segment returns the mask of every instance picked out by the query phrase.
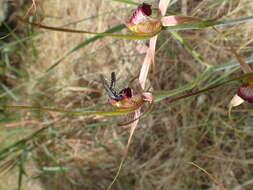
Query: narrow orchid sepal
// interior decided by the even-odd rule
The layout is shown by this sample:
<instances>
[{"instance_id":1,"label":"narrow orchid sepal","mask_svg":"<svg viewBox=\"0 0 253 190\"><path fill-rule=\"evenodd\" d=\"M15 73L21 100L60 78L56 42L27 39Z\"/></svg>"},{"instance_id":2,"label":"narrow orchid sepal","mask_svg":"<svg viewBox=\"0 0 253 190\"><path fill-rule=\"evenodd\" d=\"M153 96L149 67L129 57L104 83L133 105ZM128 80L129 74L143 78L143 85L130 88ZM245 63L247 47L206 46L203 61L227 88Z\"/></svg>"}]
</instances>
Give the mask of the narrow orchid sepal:
<instances>
[{"instance_id":1,"label":"narrow orchid sepal","mask_svg":"<svg viewBox=\"0 0 253 190\"><path fill-rule=\"evenodd\" d=\"M234 96L230 102L230 106L233 107L235 107L241 105L244 101L241 97L236 94L235 96L234 94Z\"/></svg>"},{"instance_id":2,"label":"narrow orchid sepal","mask_svg":"<svg viewBox=\"0 0 253 190\"><path fill-rule=\"evenodd\" d=\"M202 20L197 18L184 16L165 16L161 18L162 26L166 27L167 26L174 26L182 24L199 24L197 23L201 24L202 22Z\"/></svg>"},{"instance_id":3,"label":"narrow orchid sepal","mask_svg":"<svg viewBox=\"0 0 253 190\"><path fill-rule=\"evenodd\" d=\"M244 103L244 101L241 97L236 94L232 99L229 104L228 109L228 116L230 120L232 118L231 115L232 108L240 105L243 103Z\"/></svg>"}]
</instances>

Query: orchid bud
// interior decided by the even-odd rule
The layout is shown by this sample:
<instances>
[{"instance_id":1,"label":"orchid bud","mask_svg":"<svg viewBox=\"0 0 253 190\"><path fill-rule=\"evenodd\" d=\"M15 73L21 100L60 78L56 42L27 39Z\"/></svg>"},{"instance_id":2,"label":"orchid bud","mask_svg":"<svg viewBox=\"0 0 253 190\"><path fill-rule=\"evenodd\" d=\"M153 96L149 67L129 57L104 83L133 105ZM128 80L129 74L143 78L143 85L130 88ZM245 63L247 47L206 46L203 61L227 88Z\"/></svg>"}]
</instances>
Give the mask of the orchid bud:
<instances>
[{"instance_id":1,"label":"orchid bud","mask_svg":"<svg viewBox=\"0 0 253 190\"><path fill-rule=\"evenodd\" d=\"M162 30L162 26L160 18L153 18L151 17L152 13L151 5L144 3L140 5L139 5L132 15L129 21L126 25L131 32L138 34L142 34L153 35L157 34Z\"/></svg>"}]
</instances>

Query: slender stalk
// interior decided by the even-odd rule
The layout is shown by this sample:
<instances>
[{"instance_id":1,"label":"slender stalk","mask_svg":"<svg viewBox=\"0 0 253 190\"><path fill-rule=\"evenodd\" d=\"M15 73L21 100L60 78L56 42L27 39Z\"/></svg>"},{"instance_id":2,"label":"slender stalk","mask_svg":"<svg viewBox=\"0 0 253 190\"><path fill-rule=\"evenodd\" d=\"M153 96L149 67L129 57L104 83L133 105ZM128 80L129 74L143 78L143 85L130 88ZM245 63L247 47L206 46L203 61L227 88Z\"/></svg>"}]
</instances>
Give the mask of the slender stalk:
<instances>
[{"instance_id":1,"label":"slender stalk","mask_svg":"<svg viewBox=\"0 0 253 190\"><path fill-rule=\"evenodd\" d=\"M211 74L213 70L212 68L209 68L207 69L191 83L185 85L179 88L171 90L156 92L153 93L154 99L155 97L155 102L158 102L166 98L173 96L182 92L188 90L192 89L194 87L204 80Z\"/></svg>"},{"instance_id":2,"label":"slender stalk","mask_svg":"<svg viewBox=\"0 0 253 190\"><path fill-rule=\"evenodd\" d=\"M87 112L83 112L67 110L51 108L43 107L24 106L4 106L3 109L21 109L38 110L49 111L63 113L69 114L86 115L105 115L109 116L116 115L121 115L130 113L136 111L133 109L118 109L110 111L101 111Z\"/></svg>"}]
</instances>

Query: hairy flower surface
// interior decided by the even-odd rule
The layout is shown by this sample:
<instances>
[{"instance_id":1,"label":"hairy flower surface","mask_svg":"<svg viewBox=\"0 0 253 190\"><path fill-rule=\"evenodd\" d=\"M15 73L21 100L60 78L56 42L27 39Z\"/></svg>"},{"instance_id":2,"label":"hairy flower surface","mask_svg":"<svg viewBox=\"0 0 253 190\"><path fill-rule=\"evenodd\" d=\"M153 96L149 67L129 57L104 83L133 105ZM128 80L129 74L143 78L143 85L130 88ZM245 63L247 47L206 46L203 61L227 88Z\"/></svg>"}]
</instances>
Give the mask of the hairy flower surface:
<instances>
[{"instance_id":1,"label":"hairy flower surface","mask_svg":"<svg viewBox=\"0 0 253 190\"><path fill-rule=\"evenodd\" d=\"M149 17L152 13L151 5L144 3L140 5L139 5L137 9L135 10L130 19L129 23L136 24L138 24L144 21L147 21L148 15Z\"/></svg>"}]
</instances>

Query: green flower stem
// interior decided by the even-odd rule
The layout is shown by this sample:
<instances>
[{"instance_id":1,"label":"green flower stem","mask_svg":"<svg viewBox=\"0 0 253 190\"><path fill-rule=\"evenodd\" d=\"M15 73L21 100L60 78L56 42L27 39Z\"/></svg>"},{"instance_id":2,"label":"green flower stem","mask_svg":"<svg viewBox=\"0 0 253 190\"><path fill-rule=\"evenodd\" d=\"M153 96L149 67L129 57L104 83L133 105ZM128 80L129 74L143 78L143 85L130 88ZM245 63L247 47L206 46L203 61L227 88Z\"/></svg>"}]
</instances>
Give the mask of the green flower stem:
<instances>
[{"instance_id":1,"label":"green flower stem","mask_svg":"<svg viewBox=\"0 0 253 190\"><path fill-rule=\"evenodd\" d=\"M139 40L148 39L157 34L140 34L128 35L116 34L104 32L100 33L94 32L85 31L81 30L76 30L64 28L54 27L44 25L36 23L33 23L25 20L20 17L16 16L16 20L23 23L23 24L27 24L32 25L32 26L41 28L49 30L57 31L62 32L77 33L84 34L88 34L105 37L107 36L110 37L114 37L124 39L135 39ZM123 24L120 26L124 26Z\"/></svg>"},{"instance_id":2,"label":"green flower stem","mask_svg":"<svg viewBox=\"0 0 253 190\"><path fill-rule=\"evenodd\" d=\"M185 98L194 96L210 90L224 85L231 82L244 79L244 78L248 78L253 76L253 73L245 73L247 74L243 74L237 77L235 77L233 78L220 83L212 85L208 87L202 89L198 91L192 93L179 96L171 99L170 102L174 102L182 99L186 99Z\"/></svg>"},{"instance_id":3,"label":"green flower stem","mask_svg":"<svg viewBox=\"0 0 253 190\"><path fill-rule=\"evenodd\" d=\"M253 15L250 16L237 19L228 20L226 21L222 21L218 22L217 26L221 26L230 25L239 24L253 20Z\"/></svg>"},{"instance_id":4,"label":"green flower stem","mask_svg":"<svg viewBox=\"0 0 253 190\"><path fill-rule=\"evenodd\" d=\"M59 109L43 107L24 106L4 106L3 109L23 109L36 110L40 110L56 112L69 114L86 115L108 115L106 116L121 115L131 113L135 111L135 109L117 109L110 111L101 111L83 112L75 111Z\"/></svg>"}]
</instances>

